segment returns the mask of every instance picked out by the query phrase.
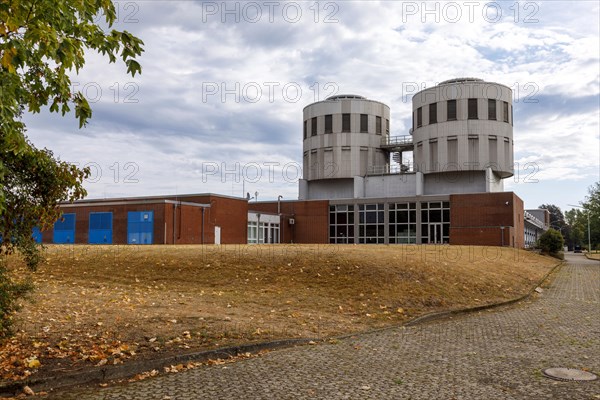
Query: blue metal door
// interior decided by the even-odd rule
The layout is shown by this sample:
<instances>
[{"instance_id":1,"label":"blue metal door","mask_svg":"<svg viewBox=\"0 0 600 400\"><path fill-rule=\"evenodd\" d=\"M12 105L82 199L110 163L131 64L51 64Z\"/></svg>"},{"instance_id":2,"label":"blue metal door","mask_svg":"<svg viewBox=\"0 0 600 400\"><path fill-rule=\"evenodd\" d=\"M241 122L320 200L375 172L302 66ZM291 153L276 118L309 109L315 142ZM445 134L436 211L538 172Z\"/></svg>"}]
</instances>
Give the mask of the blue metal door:
<instances>
[{"instance_id":1,"label":"blue metal door","mask_svg":"<svg viewBox=\"0 0 600 400\"><path fill-rule=\"evenodd\" d=\"M35 242L38 243L42 243L42 234L39 228L34 226L32 236Z\"/></svg>"},{"instance_id":2,"label":"blue metal door","mask_svg":"<svg viewBox=\"0 0 600 400\"><path fill-rule=\"evenodd\" d=\"M153 244L153 211L136 211L134 212L128 212L128 244Z\"/></svg>"},{"instance_id":3,"label":"blue metal door","mask_svg":"<svg viewBox=\"0 0 600 400\"><path fill-rule=\"evenodd\" d=\"M63 215L54 225L53 242L58 244L73 243L75 242L75 222L76 218L74 213L63 214Z\"/></svg>"},{"instance_id":4,"label":"blue metal door","mask_svg":"<svg viewBox=\"0 0 600 400\"><path fill-rule=\"evenodd\" d=\"M91 244L112 244L112 218L113 216L112 212L98 212L94 213L90 213L89 218L89 238L88 242Z\"/></svg>"}]
</instances>

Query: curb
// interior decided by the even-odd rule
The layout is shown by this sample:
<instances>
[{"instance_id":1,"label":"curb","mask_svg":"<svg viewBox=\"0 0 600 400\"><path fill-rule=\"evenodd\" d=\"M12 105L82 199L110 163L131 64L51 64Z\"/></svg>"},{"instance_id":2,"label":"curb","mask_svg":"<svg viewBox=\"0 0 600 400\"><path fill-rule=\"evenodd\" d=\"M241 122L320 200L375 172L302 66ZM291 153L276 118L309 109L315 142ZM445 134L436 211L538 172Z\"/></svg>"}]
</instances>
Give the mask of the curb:
<instances>
[{"instance_id":1,"label":"curb","mask_svg":"<svg viewBox=\"0 0 600 400\"><path fill-rule=\"evenodd\" d=\"M67 375L51 376L45 378L33 379L0 385L0 396L11 395L21 391L27 385L36 392L42 390L47 391L64 388L71 386L102 382L130 377L143 372L155 369L161 370L163 367L192 361L199 362L235 356L245 353L256 353L263 350L270 350L281 349L331 339L344 339L366 334L371 334L401 327L409 327L423 323L505 306L513 304L529 298L542 283L547 280L549 276L566 263L563 261L558 263L527 293L517 298L502 302L467 308L430 313L420 316L401 324L327 338L316 338L286 339L268 342L242 345L200 352L184 354L149 360L139 360L116 366L108 366L86 371L72 373Z\"/></svg>"},{"instance_id":2,"label":"curb","mask_svg":"<svg viewBox=\"0 0 600 400\"><path fill-rule=\"evenodd\" d=\"M147 371L155 369L162 370L163 367L190 362L190 361L201 362L222 358L226 358L246 353L256 353L263 350L279 349L307 344L312 341L317 341L317 339L304 338L302 339L287 339L261 343L249 344L193 353L183 354L156 359L134 361L116 366L105 366L96 369L73 373L66 375L49 376L44 378L32 379L0 385L0 396L13 395L17 392L21 392L24 387L28 386L35 391L48 391L78 385L94 383L126 378Z\"/></svg>"}]
</instances>

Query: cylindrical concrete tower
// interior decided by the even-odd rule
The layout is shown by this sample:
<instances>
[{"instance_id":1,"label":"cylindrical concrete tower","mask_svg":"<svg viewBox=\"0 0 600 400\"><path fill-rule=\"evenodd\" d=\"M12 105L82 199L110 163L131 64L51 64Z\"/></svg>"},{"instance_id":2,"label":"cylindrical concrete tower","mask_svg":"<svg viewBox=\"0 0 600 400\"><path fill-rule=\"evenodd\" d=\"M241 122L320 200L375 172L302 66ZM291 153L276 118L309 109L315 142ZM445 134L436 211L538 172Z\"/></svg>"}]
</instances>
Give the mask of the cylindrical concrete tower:
<instances>
[{"instance_id":1,"label":"cylindrical concrete tower","mask_svg":"<svg viewBox=\"0 0 600 400\"><path fill-rule=\"evenodd\" d=\"M311 199L352 198L354 191L354 176L366 176L369 168L385 168L389 163L389 154L381 149L382 138L389 136L390 128L390 111L387 105L355 95L337 95L306 106L303 111L303 180L300 186L300 198Z\"/></svg>"},{"instance_id":2,"label":"cylindrical concrete tower","mask_svg":"<svg viewBox=\"0 0 600 400\"><path fill-rule=\"evenodd\" d=\"M459 187L461 192L478 192L499 191L503 189L502 179L513 176L513 139L512 92L510 88L504 85L473 78L460 78L442 82L438 85L415 94L412 100L413 118L413 134L415 170L424 174L425 194L446 193L454 193Z\"/></svg>"}]
</instances>

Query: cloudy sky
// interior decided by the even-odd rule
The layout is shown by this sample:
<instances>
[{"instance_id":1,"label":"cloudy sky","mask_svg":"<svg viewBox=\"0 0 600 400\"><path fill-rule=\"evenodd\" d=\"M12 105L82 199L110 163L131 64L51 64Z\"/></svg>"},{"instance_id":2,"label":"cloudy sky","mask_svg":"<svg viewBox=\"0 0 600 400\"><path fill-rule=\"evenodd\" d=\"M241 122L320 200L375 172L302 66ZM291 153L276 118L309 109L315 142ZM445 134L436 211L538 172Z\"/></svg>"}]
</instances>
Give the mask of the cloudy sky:
<instances>
[{"instance_id":1,"label":"cloudy sky","mask_svg":"<svg viewBox=\"0 0 600 400\"><path fill-rule=\"evenodd\" d=\"M73 77L73 87L84 92L93 107L93 122L80 131L73 114L68 119L45 113L27 117L28 135L36 146L51 148L63 160L89 166L93 173L86 183L90 198L210 192L239 196L246 192L259 193L259 200L297 198L302 153L302 107L336 93L356 93L388 104L392 110L391 135L406 135L410 126L410 98L416 87L424 88L454 77L476 77L505 84L514 90L515 177L505 180L505 188L516 192L530 209L544 203L554 203L565 209L583 199L590 185L599 180L600 162L599 119L600 80L599 7L596 1L479 2L301 1L216 2L136 0L116 2L119 11L117 29L130 31L145 41L142 76L129 77L123 64L111 64L91 52L82 74Z\"/></svg>"}]
</instances>

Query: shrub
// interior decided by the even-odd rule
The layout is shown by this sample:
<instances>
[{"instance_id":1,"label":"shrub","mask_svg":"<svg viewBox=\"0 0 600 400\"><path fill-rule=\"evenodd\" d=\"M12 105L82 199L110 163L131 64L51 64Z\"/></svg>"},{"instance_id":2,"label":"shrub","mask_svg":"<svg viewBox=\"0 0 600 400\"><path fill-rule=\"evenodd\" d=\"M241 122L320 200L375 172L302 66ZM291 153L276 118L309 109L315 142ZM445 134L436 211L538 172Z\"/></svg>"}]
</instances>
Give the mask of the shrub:
<instances>
[{"instance_id":1,"label":"shrub","mask_svg":"<svg viewBox=\"0 0 600 400\"><path fill-rule=\"evenodd\" d=\"M557 253L563 250L564 240L560 232L554 229L549 229L540 236L539 241L539 246L543 252L550 253L550 254Z\"/></svg>"}]
</instances>

